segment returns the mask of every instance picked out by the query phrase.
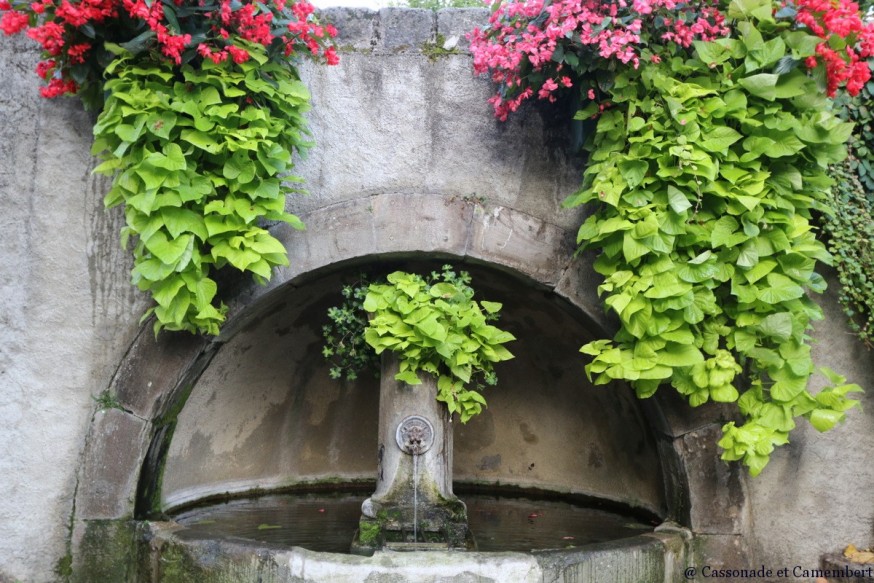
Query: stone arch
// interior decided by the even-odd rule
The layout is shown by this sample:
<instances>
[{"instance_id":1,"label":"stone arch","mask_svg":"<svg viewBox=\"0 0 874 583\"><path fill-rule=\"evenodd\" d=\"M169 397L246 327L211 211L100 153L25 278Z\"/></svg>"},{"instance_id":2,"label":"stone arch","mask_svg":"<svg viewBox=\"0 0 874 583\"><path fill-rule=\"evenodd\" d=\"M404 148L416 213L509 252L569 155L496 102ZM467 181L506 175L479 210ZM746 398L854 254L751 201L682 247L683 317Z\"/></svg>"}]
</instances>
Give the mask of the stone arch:
<instances>
[{"instance_id":1,"label":"stone arch","mask_svg":"<svg viewBox=\"0 0 874 583\"><path fill-rule=\"evenodd\" d=\"M597 280L588 256L574 259L576 233L532 215L509 207L490 205L474 198L454 194L386 193L362 197L322 207L303 216L308 231L302 235L284 224L273 232L290 249L291 267L278 270L267 287L249 285L229 302L230 309L228 322L219 338L220 342L236 333L254 314L241 314L261 298L286 285L297 285L311 274L334 264L374 255L422 253L453 256L462 260L488 263L519 274L565 298L589 318L600 332L610 331L616 327L600 310L596 292Z\"/></svg>"},{"instance_id":2,"label":"stone arch","mask_svg":"<svg viewBox=\"0 0 874 583\"><path fill-rule=\"evenodd\" d=\"M268 286L241 283L228 300L229 319L221 335L214 339L172 334L154 337L148 324L141 330L113 379L110 391L117 406L97 412L92 420L76 498L75 520L80 532L86 532L89 522L128 519L147 506L156 486L143 481L143 467L156 467L169 445L168 434L192 387L220 348L266 313L277 296L305 285L324 270L373 257L407 257L418 254L458 258L462 263L479 264L514 276L571 305L597 334L610 334L614 324L600 312L596 291L597 281L588 256L574 258L574 233L518 210L458 196L414 193L383 193L323 207L302 216L309 228L304 237L281 225L274 231L290 250L293 265L276 273ZM705 408L689 413L683 403L667 394L641 404L658 439L658 448L667 484L666 515L699 532L719 538L717 545L738 544L745 501L739 469L727 466L717 459L715 441L724 411L718 408Z\"/></svg>"}]
</instances>

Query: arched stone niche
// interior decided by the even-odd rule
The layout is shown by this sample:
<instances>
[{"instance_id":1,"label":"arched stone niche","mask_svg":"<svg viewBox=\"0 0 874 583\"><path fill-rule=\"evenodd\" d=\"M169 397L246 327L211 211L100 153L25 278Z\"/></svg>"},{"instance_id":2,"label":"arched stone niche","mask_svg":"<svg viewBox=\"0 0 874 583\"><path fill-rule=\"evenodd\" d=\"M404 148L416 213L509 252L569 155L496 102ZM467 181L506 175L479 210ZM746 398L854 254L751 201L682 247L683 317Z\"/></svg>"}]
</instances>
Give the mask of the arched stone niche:
<instances>
[{"instance_id":1,"label":"arched stone niche","mask_svg":"<svg viewBox=\"0 0 874 583\"><path fill-rule=\"evenodd\" d=\"M242 282L229 296L229 322L217 340L165 333L156 338L145 328L117 372L111 389L119 407L100 411L93 419L77 500L76 521L80 538L87 538L88 523L143 516L156 509L167 509L208 496L329 479L362 480L376 466L368 435L375 433L375 388L362 381L355 386L329 381L317 348L324 309L338 298L339 285L365 265L379 262L400 267L437 267L444 259L472 272L483 297L505 302L505 325L521 339L513 348L518 358L502 365L503 385L489 392L490 412L457 430L457 479L487 483L506 480L521 486L577 493L619 502L724 538L721 543L736 544L745 501L738 472L717 459L715 441L722 410L703 408L692 413L670 398L638 402L627 388L593 388L586 384L577 347L590 338L611 333L611 322L596 310L595 277L587 257L572 258L573 233L506 207L493 207L451 196L386 193L315 210L304 217L310 229L305 239L295 239L294 231L276 231L299 260L264 287ZM375 226L365 228L356 216L366 212Z\"/></svg>"},{"instance_id":2,"label":"arched stone niche","mask_svg":"<svg viewBox=\"0 0 874 583\"><path fill-rule=\"evenodd\" d=\"M323 355L321 333L327 307L339 301L342 282L353 282L360 268L407 269L426 273L440 267L441 261L421 262L373 257L365 264L337 268L287 293L274 293L265 312L222 346L200 376L177 419L163 468L160 502L163 511L212 496L314 483L372 481L376 472L378 382L372 377L349 383L330 380ZM660 517L667 513L657 444L635 398L626 387L598 388L586 383L579 344L593 338L589 322L556 294L482 263L457 263L458 258L443 259L471 272L479 296L504 303L501 325L519 339L510 346L517 358L499 366L499 385L485 392L490 405L482 416L455 426L455 479L459 482L513 486L584 495L645 510Z\"/></svg>"}]
</instances>

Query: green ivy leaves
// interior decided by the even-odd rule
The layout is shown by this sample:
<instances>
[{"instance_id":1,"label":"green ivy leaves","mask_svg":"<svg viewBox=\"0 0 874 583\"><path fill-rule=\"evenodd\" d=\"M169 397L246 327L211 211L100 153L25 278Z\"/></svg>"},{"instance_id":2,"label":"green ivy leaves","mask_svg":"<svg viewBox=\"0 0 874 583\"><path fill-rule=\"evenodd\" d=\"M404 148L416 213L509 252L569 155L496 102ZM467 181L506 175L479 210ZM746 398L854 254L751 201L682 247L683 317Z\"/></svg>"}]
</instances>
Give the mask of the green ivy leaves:
<instances>
[{"instance_id":1,"label":"green ivy leaves","mask_svg":"<svg viewBox=\"0 0 874 583\"><path fill-rule=\"evenodd\" d=\"M773 21L769 0L735 1L731 13L739 20L740 38L696 44L696 58L672 60L617 72L610 94L613 106L600 117L582 189L566 202L570 207L594 201L598 208L582 226L577 237L581 247L601 250L594 268L606 278L599 289L608 308L618 316L622 327L613 340L594 341L581 349L592 358L586 369L591 381L603 385L615 379L628 380L641 398L651 396L663 382L669 382L696 407L708 401L737 402L747 421L742 425L726 424L721 442L726 460L743 460L754 476L762 470L774 446L786 443L795 417L804 416L820 431L832 427L856 403L845 396L859 388L833 375L834 386L814 396L805 389L813 368L807 334L811 321L822 317L820 309L805 293L824 290L824 280L814 271L816 262L831 260L824 246L814 237L811 212L828 208L828 165L842 160L851 126L836 118L815 82L792 64L812 54L814 45L797 32L788 33ZM744 370L747 387L739 382Z\"/></svg>"},{"instance_id":2,"label":"green ivy leaves","mask_svg":"<svg viewBox=\"0 0 874 583\"><path fill-rule=\"evenodd\" d=\"M398 354L401 368L395 378L411 385L421 384L419 372L430 374L437 378L438 400L445 403L450 413L458 413L463 423L481 412L487 401L478 390L478 382L493 386L497 381L492 365L514 357L503 345L515 339L513 335L488 323L497 318L501 303L473 300L473 291L463 280L444 268L444 282L428 282L419 275L402 272L391 273L386 278L387 283L370 284L362 308L372 315L364 332L364 340L379 354L388 349ZM476 388L467 388L473 382Z\"/></svg>"},{"instance_id":3,"label":"green ivy leaves","mask_svg":"<svg viewBox=\"0 0 874 583\"><path fill-rule=\"evenodd\" d=\"M874 347L874 128L872 124L872 97L874 93L874 82L869 82L855 98L843 97L839 103L841 117L855 122L855 130L849 141L851 155L844 164L833 166L831 171L836 183L831 193L834 213L824 217L822 223L823 233L833 256L840 283L839 300L847 316L851 328L868 348Z\"/></svg>"},{"instance_id":4,"label":"green ivy leaves","mask_svg":"<svg viewBox=\"0 0 874 583\"><path fill-rule=\"evenodd\" d=\"M874 194L865 190L858 177L861 167L849 161L833 167L831 171L837 182L831 193L834 212L823 218L823 231L830 250L835 258L835 264L840 284L839 299L852 329L869 349L874 347Z\"/></svg>"},{"instance_id":5,"label":"green ivy leaves","mask_svg":"<svg viewBox=\"0 0 874 583\"><path fill-rule=\"evenodd\" d=\"M94 171L115 177L104 202L108 208L124 203L127 224L122 233L123 245L135 237L133 282L154 297L155 328L217 334L227 309L216 299L218 288L210 273L227 265L252 274L260 282L270 279L273 267L289 265L285 248L265 227L264 221L284 221L301 230L304 226L297 217L285 212L285 195L298 191L289 186L292 153L306 149L304 112L308 109L309 94L293 69L268 60L263 46L245 44L253 59L243 64L203 62L197 70L185 65L179 69L123 55L107 67L106 104L94 128L93 152L104 160Z\"/></svg>"}]
</instances>

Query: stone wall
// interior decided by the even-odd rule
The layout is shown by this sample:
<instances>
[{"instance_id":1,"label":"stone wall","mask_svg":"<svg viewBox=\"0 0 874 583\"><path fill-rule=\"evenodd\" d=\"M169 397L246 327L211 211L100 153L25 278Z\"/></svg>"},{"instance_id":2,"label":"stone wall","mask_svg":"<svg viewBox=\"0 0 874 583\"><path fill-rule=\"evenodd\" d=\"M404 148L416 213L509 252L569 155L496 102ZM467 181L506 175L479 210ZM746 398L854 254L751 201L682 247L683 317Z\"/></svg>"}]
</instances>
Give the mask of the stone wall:
<instances>
[{"instance_id":1,"label":"stone wall","mask_svg":"<svg viewBox=\"0 0 874 583\"><path fill-rule=\"evenodd\" d=\"M133 339L145 301L129 284L127 255L119 249L117 232L124 218L117 212L105 213L101 204L106 185L90 176L93 162L89 154L92 120L75 100L46 101L40 98L33 69L38 57L27 38L0 39L0 133L0 325L0 571L13 580L41 582L55 580L54 570L67 554L71 520L85 433L96 406L92 398L107 388L111 376Z\"/></svg>"},{"instance_id":2,"label":"stone wall","mask_svg":"<svg viewBox=\"0 0 874 583\"><path fill-rule=\"evenodd\" d=\"M597 321L591 274L570 259L571 239L580 214L561 210L560 201L576 187L581 167L566 154L569 138L544 109L530 108L503 125L491 119L488 82L472 77L462 34L485 15L475 10L422 11L387 9L376 12L342 9L330 14L341 30L342 64L334 69L302 64L301 72L313 93L311 124L317 146L297 167L312 194L289 201L290 210L313 218L309 230L322 234L317 246L309 234L279 231L291 250L292 265L265 288L242 286L231 302L231 323L212 350L202 340L165 336L155 345L148 330L137 336L145 299L128 284L129 259L116 243L121 214L101 210L105 182L90 175L90 118L75 100L42 101L33 70L38 54L22 39L0 39L0 250L0 477L0 578L38 583L61 580L86 524L131 517L134 489L157 418L171 396L156 387L185 385L177 376L197 354L207 354L263 315L252 309L340 255L351 258L368 250L389 254L419 251L459 256L521 274L550 249L569 260L552 271L529 274L532 287L546 286L592 316L593 329L609 327L608 320ZM776 567L817 566L821 555L850 543L871 545L874 510L867 501L874 482L870 453L874 448L874 394L867 394L864 411L853 411L847 424L824 436L802 426L755 481L718 461L714 439L720 411L689 412L666 397L660 403L669 446L686 460L684 474L671 477L689 488L687 521L700 536L702 557L707 564L740 567L751 561ZM832 296L825 297L827 317L817 328L816 361L844 372L868 389L874 387L873 359L848 332ZM416 216L427 217L467 207L466 230L446 231L446 221L399 222L393 200L417 200ZM108 390L126 409L103 409L93 399ZM416 230L420 245L409 249L409 233L401 231Z\"/></svg>"}]
</instances>

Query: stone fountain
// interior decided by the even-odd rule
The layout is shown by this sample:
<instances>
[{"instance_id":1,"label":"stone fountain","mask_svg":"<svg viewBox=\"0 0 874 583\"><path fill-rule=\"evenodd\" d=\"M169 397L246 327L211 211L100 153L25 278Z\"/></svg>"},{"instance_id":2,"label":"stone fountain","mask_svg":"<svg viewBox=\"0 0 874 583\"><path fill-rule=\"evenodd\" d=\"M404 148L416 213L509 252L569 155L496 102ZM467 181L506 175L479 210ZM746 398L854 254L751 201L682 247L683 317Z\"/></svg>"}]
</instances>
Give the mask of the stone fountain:
<instances>
[{"instance_id":1,"label":"stone fountain","mask_svg":"<svg viewBox=\"0 0 874 583\"><path fill-rule=\"evenodd\" d=\"M387 351L383 354L380 388L376 487L372 496L363 502L361 519L351 549L354 554L370 555L377 550L468 550L474 548L474 541L469 529L465 504L454 495L452 487L452 457L453 443L452 420L444 405L436 400L437 390L435 377L423 374L421 385L411 386L394 378L399 369L398 359Z\"/></svg>"},{"instance_id":2,"label":"stone fountain","mask_svg":"<svg viewBox=\"0 0 874 583\"><path fill-rule=\"evenodd\" d=\"M488 395L490 409L467 424L449 423L443 403L434 400L434 386L422 375L423 384L411 387L393 380L399 363L386 356L382 378L340 383L329 379L319 334L327 295L335 292L346 273L329 275L277 299L287 303L220 346L196 382L179 416L162 464L142 473L162 486L153 508L174 520L146 522L147 535L138 546L141 580L164 582L268 580L279 583L460 582L474 579L522 582L560 581L619 583L630 581L678 583L691 556L684 534L652 529L653 520L664 517L658 443L648 437L634 395L588 386L575 359L587 324L566 311L564 302L547 301L542 291L522 284L500 271L476 271L485 296L512 288L516 302L502 322L507 328L531 331L519 340L518 358L502 367L500 386ZM583 509L587 500L564 498L569 493L621 504L615 513ZM359 555L347 555L358 527L371 537L354 544ZM622 508L651 508L653 517L646 519ZM468 523L478 549L459 552L469 544ZM126 581L121 577L100 576L86 581Z\"/></svg>"}]
</instances>

